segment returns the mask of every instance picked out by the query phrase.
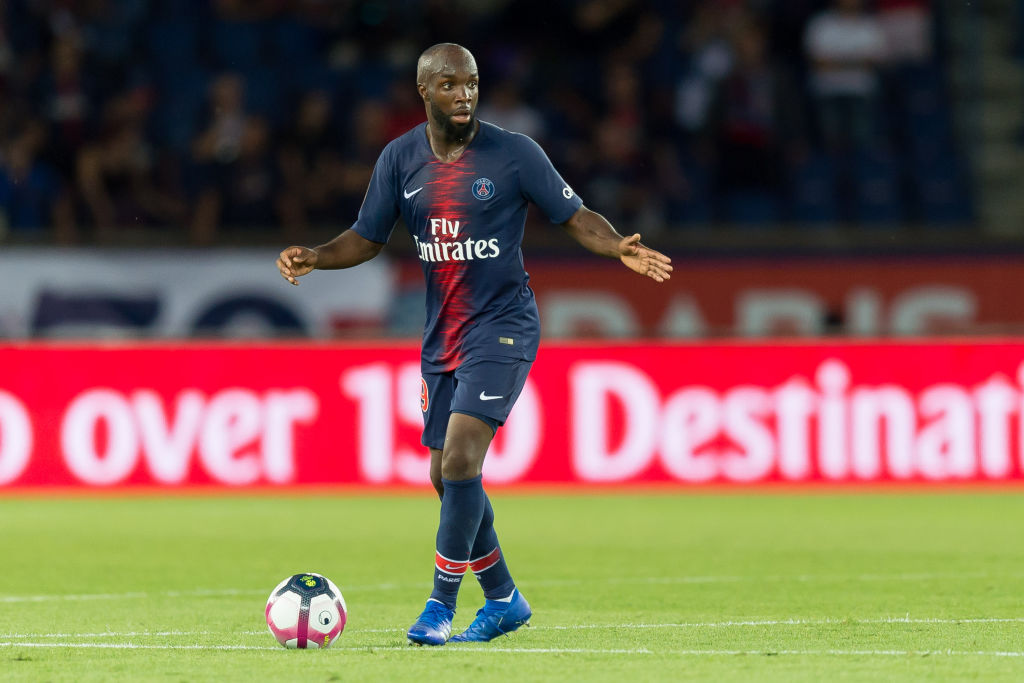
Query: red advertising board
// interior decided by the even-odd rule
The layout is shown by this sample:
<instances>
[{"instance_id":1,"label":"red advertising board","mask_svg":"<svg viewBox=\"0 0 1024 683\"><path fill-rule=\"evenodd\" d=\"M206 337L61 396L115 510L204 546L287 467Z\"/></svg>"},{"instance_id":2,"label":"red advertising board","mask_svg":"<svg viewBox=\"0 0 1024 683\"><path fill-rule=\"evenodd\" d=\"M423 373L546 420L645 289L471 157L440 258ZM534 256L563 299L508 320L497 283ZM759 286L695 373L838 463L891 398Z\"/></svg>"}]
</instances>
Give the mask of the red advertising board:
<instances>
[{"instance_id":1,"label":"red advertising board","mask_svg":"<svg viewBox=\"0 0 1024 683\"><path fill-rule=\"evenodd\" d=\"M509 422L500 430L485 464L485 480L493 484L621 485L626 484L700 485L1024 481L1024 339L899 343L546 344ZM0 487L223 487L328 485L389 486L427 483L426 450L420 446L420 377L415 343L340 345L17 345L0 348Z\"/></svg>"}]
</instances>

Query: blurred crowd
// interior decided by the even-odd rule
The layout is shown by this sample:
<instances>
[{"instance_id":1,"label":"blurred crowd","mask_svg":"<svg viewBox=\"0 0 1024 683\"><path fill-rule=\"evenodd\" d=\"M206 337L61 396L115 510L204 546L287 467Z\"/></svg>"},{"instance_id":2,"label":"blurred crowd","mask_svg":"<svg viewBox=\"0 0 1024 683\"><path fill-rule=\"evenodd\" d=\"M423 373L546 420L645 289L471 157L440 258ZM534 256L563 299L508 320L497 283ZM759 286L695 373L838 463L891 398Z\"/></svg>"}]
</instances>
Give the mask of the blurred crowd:
<instances>
[{"instance_id":1,"label":"blurred crowd","mask_svg":"<svg viewBox=\"0 0 1024 683\"><path fill-rule=\"evenodd\" d=\"M299 240L311 230L344 228L354 219L378 154L387 141L425 119L414 81L414 61L423 47L444 40L461 43L476 54L481 72L480 118L536 138L588 204L625 228L657 233L725 222L749 225L941 225L971 221L970 187L953 132L938 9L928 0L423 0L0 0L0 233L69 243L114 242L131 230L198 244L259 234Z\"/></svg>"}]
</instances>

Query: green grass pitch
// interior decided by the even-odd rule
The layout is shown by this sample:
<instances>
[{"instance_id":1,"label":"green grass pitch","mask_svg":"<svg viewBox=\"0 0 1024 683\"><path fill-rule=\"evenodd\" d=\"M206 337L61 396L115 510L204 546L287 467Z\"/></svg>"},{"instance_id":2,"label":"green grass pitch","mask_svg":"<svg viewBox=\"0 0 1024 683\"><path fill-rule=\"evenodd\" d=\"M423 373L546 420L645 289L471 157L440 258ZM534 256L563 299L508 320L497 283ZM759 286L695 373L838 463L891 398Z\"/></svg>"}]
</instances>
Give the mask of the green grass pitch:
<instances>
[{"instance_id":1,"label":"green grass pitch","mask_svg":"<svg viewBox=\"0 0 1024 683\"><path fill-rule=\"evenodd\" d=\"M438 504L430 495L188 496L152 497L6 498L0 500L0 680L318 681L515 680L587 681L728 680L1024 680L1024 491L985 493L659 493L622 495L494 494L497 526L511 569L534 608L533 626L488 644L415 649L403 637L429 592ZM323 572L341 587L349 606L349 624L335 646L325 651L288 651L276 644L262 620L266 596L278 581L302 570ZM466 577L455 622L456 630L468 624L483 598L472 577Z\"/></svg>"}]
</instances>

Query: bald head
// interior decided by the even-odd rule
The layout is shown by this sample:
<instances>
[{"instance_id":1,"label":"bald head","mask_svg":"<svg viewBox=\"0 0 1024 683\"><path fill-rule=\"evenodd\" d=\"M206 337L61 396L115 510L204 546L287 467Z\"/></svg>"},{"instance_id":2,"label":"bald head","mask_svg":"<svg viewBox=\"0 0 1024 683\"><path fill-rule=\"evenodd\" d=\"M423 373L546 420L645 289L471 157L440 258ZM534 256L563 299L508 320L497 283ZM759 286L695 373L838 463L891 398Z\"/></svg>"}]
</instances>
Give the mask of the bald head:
<instances>
[{"instance_id":1,"label":"bald head","mask_svg":"<svg viewBox=\"0 0 1024 683\"><path fill-rule=\"evenodd\" d=\"M417 89L424 103L428 121L428 135L434 140L444 139L453 145L465 146L474 137L477 126L474 114L479 92L479 75L474 57L465 47L451 43L442 43L432 46L423 52L417 63Z\"/></svg>"},{"instance_id":2,"label":"bald head","mask_svg":"<svg viewBox=\"0 0 1024 683\"><path fill-rule=\"evenodd\" d=\"M454 72L459 67L475 73L477 69L475 59L469 51L460 45L452 43L440 43L427 48L420 56L417 63L417 85L426 86L432 76L450 71Z\"/></svg>"}]
</instances>

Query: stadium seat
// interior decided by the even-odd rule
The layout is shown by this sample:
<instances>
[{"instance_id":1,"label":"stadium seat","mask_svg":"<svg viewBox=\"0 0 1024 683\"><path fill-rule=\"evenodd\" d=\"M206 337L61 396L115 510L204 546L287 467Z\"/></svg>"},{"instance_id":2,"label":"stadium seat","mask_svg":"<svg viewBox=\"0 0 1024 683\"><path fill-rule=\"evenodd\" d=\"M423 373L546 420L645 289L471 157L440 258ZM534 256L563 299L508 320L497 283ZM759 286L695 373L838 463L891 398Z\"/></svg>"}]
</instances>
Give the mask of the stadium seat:
<instances>
[{"instance_id":1,"label":"stadium seat","mask_svg":"<svg viewBox=\"0 0 1024 683\"><path fill-rule=\"evenodd\" d=\"M902 174L898 161L891 155L879 153L862 153L853 161L853 216L859 223L868 225L893 224L902 222L906 217L902 189Z\"/></svg>"},{"instance_id":2,"label":"stadium seat","mask_svg":"<svg viewBox=\"0 0 1024 683\"><path fill-rule=\"evenodd\" d=\"M962 162L956 155L950 155L918 164L914 176L914 183L921 220L925 223L940 226L947 226L970 222L974 217L973 203L970 194L967 175Z\"/></svg>"},{"instance_id":3,"label":"stadium seat","mask_svg":"<svg viewBox=\"0 0 1024 683\"><path fill-rule=\"evenodd\" d=\"M912 158L919 163L932 159L951 156L952 152L952 145L953 135L952 126L947 109L943 107L935 110L907 110L906 115L906 122L907 140Z\"/></svg>"},{"instance_id":4,"label":"stadium seat","mask_svg":"<svg viewBox=\"0 0 1024 683\"><path fill-rule=\"evenodd\" d=\"M727 192L723 198L723 218L727 222L743 226L766 226L776 223L781 219L779 198L770 191L750 190Z\"/></svg>"},{"instance_id":5,"label":"stadium seat","mask_svg":"<svg viewBox=\"0 0 1024 683\"><path fill-rule=\"evenodd\" d=\"M197 67L166 75L159 99L151 114L152 135L159 143L179 152L186 151L195 133L207 96L208 75Z\"/></svg>"},{"instance_id":6,"label":"stadium seat","mask_svg":"<svg viewBox=\"0 0 1024 683\"><path fill-rule=\"evenodd\" d=\"M147 33L148 58L158 78L165 77L181 70L187 70L197 67L199 56L199 30L194 22L186 20L158 21L149 26Z\"/></svg>"},{"instance_id":7,"label":"stadium seat","mask_svg":"<svg viewBox=\"0 0 1024 683\"><path fill-rule=\"evenodd\" d=\"M270 38L275 55L279 64L286 65L294 73L301 73L317 65L320 46L319 35L315 29L307 23L292 19L283 18L274 24L270 32Z\"/></svg>"},{"instance_id":8,"label":"stadium seat","mask_svg":"<svg viewBox=\"0 0 1024 683\"><path fill-rule=\"evenodd\" d=\"M149 2L151 14L156 19L174 19L193 18L203 15L208 8L207 3L203 0L158 0L155 2Z\"/></svg>"},{"instance_id":9,"label":"stadium seat","mask_svg":"<svg viewBox=\"0 0 1024 683\"><path fill-rule=\"evenodd\" d=\"M896 77L904 109L909 112L916 113L937 111L948 107L944 76L940 66L930 63L905 66L900 68Z\"/></svg>"},{"instance_id":10,"label":"stadium seat","mask_svg":"<svg viewBox=\"0 0 1024 683\"><path fill-rule=\"evenodd\" d=\"M246 99L246 107L252 113L263 117L270 121L275 122L282 116L282 111L280 93L280 77L276 69L267 67L261 67L248 70L244 72Z\"/></svg>"},{"instance_id":11,"label":"stadium seat","mask_svg":"<svg viewBox=\"0 0 1024 683\"><path fill-rule=\"evenodd\" d=\"M687 225L709 225L713 219L713 210L710 185L711 183L709 171L703 164L691 159L682 159L681 164L687 187L686 191L682 196L675 194L667 197L669 217L674 222Z\"/></svg>"},{"instance_id":12,"label":"stadium seat","mask_svg":"<svg viewBox=\"0 0 1024 683\"><path fill-rule=\"evenodd\" d=\"M215 21L210 28L209 50L217 66L224 69L243 71L257 67L264 59L264 24L257 22L225 21Z\"/></svg>"},{"instance_id":13,"label":"stadium seat","mask_svg":"<svg viewBox=\"0 0 1024 683\"><path fill-rule=\"evenodd\" d=\"M385 100L390 96L388 91L392 82L397 76L387 64L380 62L373 62L360 65L360 67L349 73L353 80L359 94L363 97L368 99Z\"/></svg>"},{"instance_id":14,"label":"stadium seat","mask_svg":"<svg viewBox=\"0 0 1024 683\"><path fill-rule=\"evenodd\" d=\"M790 196L790 207L793 220L797 223L824 226L838 222L840 214L836 180L836 170L834 160L823 154L814 154L791 168Z\"/></svg>"}]
</instances>

